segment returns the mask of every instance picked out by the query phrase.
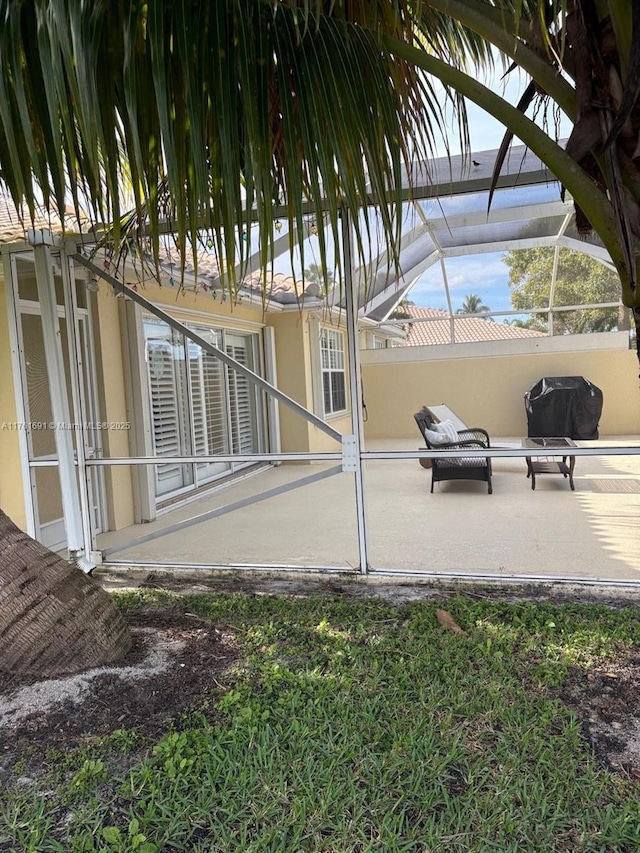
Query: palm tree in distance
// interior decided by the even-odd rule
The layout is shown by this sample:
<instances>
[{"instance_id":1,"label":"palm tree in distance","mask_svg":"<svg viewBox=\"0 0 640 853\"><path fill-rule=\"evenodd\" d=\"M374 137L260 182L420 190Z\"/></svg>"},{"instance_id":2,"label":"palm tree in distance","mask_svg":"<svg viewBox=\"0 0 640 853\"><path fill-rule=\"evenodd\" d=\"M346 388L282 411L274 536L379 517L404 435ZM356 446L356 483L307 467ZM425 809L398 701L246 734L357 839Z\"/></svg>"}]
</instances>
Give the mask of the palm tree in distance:
<instances>
[{"instance_id":1,"label":"palm tree in distance","mask_svg":"<svg viewBox=\"0 0 640 853\"><path fill-rule=\"evenodd\" d=\"M313 287L317 289L318 295L326 295L334 284L334 274L328 270L324 270L321 264L313 263L303 270L303 278L305 285Z\"/></svg>"},{"instance_id":2,"label":"palm tree in distance","mask_svg":"<svg viewBox=\"0 0 640 853\"><path fill-rule=\"evenodd\" d=\"M484 305L480 296L476 294L470 293L465 298L461 307L455 312L458 314L473 314L486 313L490 311L490 307Z\"/></svg>"}]
</instances>

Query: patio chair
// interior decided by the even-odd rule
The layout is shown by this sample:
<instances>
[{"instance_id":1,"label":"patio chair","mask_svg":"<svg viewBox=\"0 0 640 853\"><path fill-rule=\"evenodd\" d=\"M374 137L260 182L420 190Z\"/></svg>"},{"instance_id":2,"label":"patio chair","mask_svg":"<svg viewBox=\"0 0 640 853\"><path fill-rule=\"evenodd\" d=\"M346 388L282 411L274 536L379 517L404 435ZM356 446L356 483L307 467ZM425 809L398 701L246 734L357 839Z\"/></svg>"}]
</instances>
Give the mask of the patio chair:
<instances>
[{"instance_id":1,"label":"patio chair","mask_svg":"<svg viewBox=\"0 0 640 853\"><path fill-rule=\"evenodd\" d=\"M432 428L440 422L430 409L425 407L413 416L428 449L446 452L446 450L475 449L490 448L489 434L483 429L479 427L458 429L450 423L447 436ZM486 481L488 485L488 493L492 495L492 474L491 459L487 457L450 457L444 456L431 458L432 481L430 486L433 494L435 482L450 480L467 480ZM458 424L463 423L456 418ZM443 436L446 441L440 441Z\"/></svg>"}]
</instances>

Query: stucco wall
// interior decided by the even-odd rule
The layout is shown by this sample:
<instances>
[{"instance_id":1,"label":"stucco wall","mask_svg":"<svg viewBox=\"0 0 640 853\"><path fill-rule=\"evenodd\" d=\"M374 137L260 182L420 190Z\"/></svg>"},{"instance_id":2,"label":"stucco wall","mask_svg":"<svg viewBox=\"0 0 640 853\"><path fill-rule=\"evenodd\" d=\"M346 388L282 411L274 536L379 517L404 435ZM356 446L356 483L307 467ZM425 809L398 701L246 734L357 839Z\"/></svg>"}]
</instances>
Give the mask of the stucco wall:
<instances>
[{"instance_id":1,"label":"stucco wall","mask_svg":"<svg viewBox=\"0 0 640 853\"><path fill-rule=\"evenodd\" d=\"M268 324L274 328L275 334L276 364L279 389L306 408L313 410L312 377L310 358L309 326L305 315L296 311L268 315ZM310 448L310 429L309 422L286 406L281 403L279 407L280 419L281 445L283 452L308 452Z\"/></svg>"},{"instance_id":2,"label":"stucco wall","mask_svg":"<svg viewBox=\"0 0 640 853\"><path fill-rule=\"evenodd\" d=\"M319 331L323 324L314 315L296 310L268 315L267 322L274 328L276 340L276 357L279 388L310 411L322 416L322 391L320 367ZM281 441L283 452L334 452L340 449L340 444L302 417L281 404L280 409ZM350 412L345 413L327 418L327 422L340 433L351 433ZM347 405L349 409L349 400L347 387ZM349 356L345 350L345 360Z\"/></svg>"},{"instance_id":3,"label":"stucco wall","mask_svg":"<svg viewBox=\"0 0 640 853\"><path fill-rule=\"evenodd\" d=\"M24 503L24 490L20 457L19 434L17 429L12 428L18 421L13 369L9 337L8 316L5 298L5 281L0 277L0 375L2 379L0 383L0 506L20 528L26 529L26 515Z\"/></svg>"},{"instance_id":4,"label":"stucco wall","mask_svg":"<svg viewBox=\"0 0 640 853\"><path fill-rule=\"evenodd\" d=\"M211 292L183 292L166 285L162 287L150 281L139 289L147 297L182 319L223 325L228 328L258 331L264 325L273 326L275 334L278 387L311 411L321 405L322 387L318 380L319 346L315 335L323 323L319 316L310 322L309 311L288 311L265 314L261 303L245 301L236 305L213 298ZM103 282L98 293L93 295L93 329L100 416L106 422L131 422L132 414L127 405L124 376L129 367L127 360L128 347L126 326L119 310L120 299L116 298L108 284ZM18 430L0 429L0 505L22 526L26 525ZM134 523L134 501L131 469L124 466L104 466L107 527L120 528ZM280 405L281 443L283 451L339 451L339 444L298 415ZM4 380L0 385L0 422L16 422L17 418L3 281L0 276L0 366ZM103 457L131 455L130 432L122 429L102 431ZM331 425L340 433L352 432L349 412L330 418ZM52 474L46 470L42 476Z\"/></svg>"},{"instance_id":5,"label":"stucco wall","mask_svg":"<svg viewBox=\"0 0 640 853\"><path fill-rule=\"evenodd\" d=\"M118 423L131 422L131 413L127 410L123 378L124 363L121 337L122 333L118 308L118 300L110 289L104 283L97 295L94 321L94 336L99 406L103 421ZM103 468L107 503L106 509L109 529L116 529L133 524L134 514L131 469L123 466L107 466ZM129 430L112 429L103 432L103 458L130 455Z\"/></svg>"},{"instance_id":6,"label":"stucco wall","mask_svg":"<svg viewBox=\"0 0 640 853\"><path fill-rule=\"evenodd\" d=\"M103 283L97 296L97 321L95 325L96 354L99 382L100 403L104 421L132 422L132 413L127 407L124 372L127 368L126 360L130 345L126 338L126 325L118 308L119 300L107 284ZM157 284L150 280L139 290L146 298L162 306L170 313L180 319L208 324L224 323L225 327L256 331L262 326L262 308L257 305L231 304L229 300L221 301L219 297L214 300L210 292L202 291L195 293ZM135 522L132 470L123 466L106 466L105 472L109 525L111 529L119 529ZM126 456L131 454L128 431L108 431L105 437L104 456ZM131 381L137 386L137 380L134 376Z\"/></svg>"},{"instance_id":7,"label":"stucco wall","mask_svg":"<svg viewBox=\"0 0 640 853\"><path fill-rule=\"evenodd\" d=\"M239 303L233 304L228 299L222 300L219 294L214 298L211 291L199 290L196 294L191 290L180 290L176 287L166 285L160 286L155 282L151 280L138 288L141 295L157 304L164 306L172 313L195 312L201 315L199 319L215 324L215 317L225 318L225 325L230 326L236 325L240 328L246 328L246 322L262 324L264 320L262 306L259 302L251 303L245 299ZM103 284L102 287L106 289L109 285Z\"/></svg>"},{"instance_id":8,"label":"stucco wall","mask_svg":"<svg viewBox=\"0 0 640 853\"><path fill-rule=\"evenodd\" d=\"M590 335L590 342L575 338L542 342L533 353L518 342L508 342L519 346L485 347L469 344L470 349L459 348L462 357L451 358L451 348L418 347L371 351L362 354L364 391L368 412L365 434L369 439L390 438L419 438L412 414L423 405L446 403L468 426L482 426L495 436L526 436L527 424L523 398L526 392L543 376L583 375L603 391L604 402L600 428L601 435L636 435L640 433L640 388L636 353L620 345L620 336ZM595 349L576 349L579 344L600 347ZM544 351L555 346L561 348L555 351Z\"/></svg>"},{"instance_id":9,"label":"stucco wall","mask_svg":"<svg viewBox=\"0 0 640 853\"><path fill-rule=\"evenodd\" d=\"M328 435L312 425L311 430L311 443L310 450L314 452L335 452L341 450L341 445ZM327 423L341 434L350 434L352 431L350 414L342 416L327 419Z\"/></svg>"}]
</instances>

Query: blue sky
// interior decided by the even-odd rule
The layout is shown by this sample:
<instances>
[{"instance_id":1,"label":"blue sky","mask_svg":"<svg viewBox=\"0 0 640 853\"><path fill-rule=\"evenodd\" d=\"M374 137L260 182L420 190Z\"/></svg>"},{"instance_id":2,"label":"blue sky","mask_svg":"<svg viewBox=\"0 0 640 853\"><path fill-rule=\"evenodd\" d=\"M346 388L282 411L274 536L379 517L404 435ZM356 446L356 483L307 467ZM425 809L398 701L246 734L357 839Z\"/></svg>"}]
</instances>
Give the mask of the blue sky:
<instances>
[{"instance_id":1,"label":"blue sky","mask_svg":"<svg viewBox=\"0 0 640 853\"><path fill-rule=\"evenodd\" d=\"M484 304L494 311L511 310L507 268L502 261L503 252L446 259L446 265L453 310L459 308L467 294L474 293L481 297ZM472 103L467 103L467 111L472 150L478 152L498 148L506 131L501 124ZM447 309L447 305L440 265L436 264L428 270L417 280L407 297L420 306ZM492 77L484 81L487 86L515 104L528 81L517 71L511 74L506 84L501 81L499 69ZM452 116L448 115L449 144L452 154L460 153L460 143L455 130L456 126ZM317 240L311 237L307 244L311 252L305 259L306 266L317 261ZM275 271L288 274L292 271L287 254L276 261ZM452 199L442 206L451 213L458 203L458 199ZM568 136L570 128L566 122L560 126L560 137ZM301 266L298 259L294 264L296 276L301 275ZM436 153L445 154L445 147L441 145Z\"/></svg>"},{"instance_id":2,"label":"blue sky","mask_svg":"<svg viewBox=\"0 0 640 853\"><path fill-rule=\"evenodd\" d=\"M503 252L450 258L445 261L453 310L459 308L467 294L474 293L481 297L483 303L494 311L512 309L508 281L508 270L502 261ZM503 125L472 103L467 103L467 110L472 150L477 151L496 149L501 144L505 129ZM425 272L414 285L409 295L409 299L421 306L447 310L447 306L440 263ZM500 72L484 83L512 103L516 104L526 84L524 77L518 71L510 74L506 86L500 79ZM568 136L571 127L564 121L560 128L560 137ZM453 153L459 153L460 147L452 130L451 145Z\"/></svg>"},{"instance_id":3,"label":"blue sky","mask_svg":"<svg viewBox=\"0 0 640 853\"><path fill-rule=\"evenodd\" d=\"M470 293L478 294L485 305L495 311L512 309L508 284L508 271L502 260L503 252L446 259L446 267L453 311L460 307L466 295ZM440 264L438 263L425 272L415 284L407 297L420 306L447 310L447 305Z\"/></svg>"}]
</instances>

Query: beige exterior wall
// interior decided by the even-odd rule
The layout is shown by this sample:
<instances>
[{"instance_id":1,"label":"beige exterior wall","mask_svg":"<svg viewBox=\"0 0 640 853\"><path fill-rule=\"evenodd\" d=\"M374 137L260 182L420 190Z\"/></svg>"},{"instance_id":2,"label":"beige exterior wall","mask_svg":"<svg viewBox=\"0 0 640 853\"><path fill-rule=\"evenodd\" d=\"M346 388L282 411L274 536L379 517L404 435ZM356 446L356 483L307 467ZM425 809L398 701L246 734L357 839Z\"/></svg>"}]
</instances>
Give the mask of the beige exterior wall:
<instances>
[{"instance_id":1,"label":"beige exterior wall","mask_svg":"<svg viewBox=\"0 0 640 853\"><path fill-rule=\"evenodd\" d=\"M583 375L603 390L604 406L600 427L601 435L640 434L640 400L636 354L625 347L623 335L614 333L568 338L445 347L411 348L403 347L362 352L364 395L369 416L364 430L367 438L418 438L412 414L424 404L447 403L467 424L483 426L494 436L526 435L525 392L543 376ZM320 412L322 396L317 334L323 319L298 310L263 313L261 303L233 305L213 299L210 293L180 293L174 288L147 283L143 294L181 318L255 331L267 324L275 331L278 386L308 410ZM94 339L102 421L131 421L125 391L127 341L117 299L105 283L93 298ZM21 527L27 527L18 430L0 428L0 505ZM322 452L339 450L338 443L281 404L280 408L281 442L283 452ZM0 282L0 425L18 422L3 279ZM105 468L109 526L117 529L134 523L134 512L131 470L125 467ZM111 430L103 432L104 457L130 455L128 430ZM352 432L349 412L328 420L343 435ZM41 472L42 485L51 471Z\"/></svg>"},{"instance_id":2,"label":"beige exterior wall","mask_svg":"<svg viewBox=\"0 0 640 853\"><path fill-rule=\"evenodd\" d=\"M104 422L131 422L131 414L127 408L124 379L126 364L127 343L118 308L119 301L105 282L95 296L92 314L100 416ZM0 507L26 530L26 516L18 431L1 425L17 423L16 394L10 345L4 279L0 274L0 369L4 378L0 385ZM215 324L218 319L227 327L254 331L262 326L263 314L261 304L231 306L229 301L214 300L210 293L180 293L170 286L160 287L151 282L144 285L144 295L181 318ZM107 505L105 509L109 527L117 529L134 523L134 513L131 469L123 466L106 467L104 473ZM101 433L104 457L130 455L129 430L106 430ZM59 504L57 472L53 469L41 469L37 475L41 493L54 495ZM52 518L61 516L61 507L56 506ZM55 488L47 488L48 480L55 481ZM41 504L41 521L47 521Z\"/></svg>"},{"instance_id":3,"label":"beige exterior wall","mask_svg":"<svg viewBox=\"0 0 640 853\"><path fill-rule=\"evenodd\" d=\"M99 405L102 420L109 422L131 422L131 414L127 409L124 384L124 364L118 301L110 290L103 285L96 295L93 324ZM105 466L104 473L107 504L106 510L109 529L117 529L132 524L134 519L132 483L132 473L130 468L119 466ZM129 430L105 430L102 436L104 457L130 456Z\"/></svg>"},{"instance_id":4,"label":"beige exterior wall","mask_svg":"<svg viewBox=\"0 0 640 853\"><path fill-rule=\"evenodd\" d=\"M322 417L322 388L320 366L319 331L324 325L313 313L296 310L268 315L267 323L275 329L278 384L280 389L310 411ZM285 406L280 404L281 443L283 452L334 452L340 449L339 443ZM348 409L346 413L327 418L327 422L341 434L351 433L351 424L349 400L347 395ZM348 396L348 360L346 374ZM348 359L345 337L345 359Z\"/></svg>"},{"instance_id":5,"label":"beige exterior wall","mask_svg":"<svg viewBox=\"0 0 640 853\"><path fill-rule=\"evenodd\" d=\"M235 304L213 298L210 292L181 291L149 281L139 288L147 298L164 307L179 319L256 332L268 323L275 330L278 387L306 408L314 411L313 370L313 349L318 343L311 339L309 312L294 311L265 313L260 301ZM125 371L129 370L127 330L119 308L120 301L105 282L93 297L92 317L100 416L103 421L132 423L125 390ZM26 524L18 430L0 430L0 504L23 528ZM121 466L105 466L103 470L107 505L105 509L107 527L118 529L134 523L134 497L132 469ZM281 444L283 451L322 451L339 449L337 443L284 406L280 406ZM0 366L6 379L0 386L0 422L12 423L17 420L7 316L4 297L4 282L0 279ZM103 457L131 455L130 430L102 431ZM350 432L349 416L333 418L332 425L341 432ZM44 491L46 477L57 476L55 472L45 469L38 474Z\"/></svg>"},{"instance_id":6,"label":"beige exterior wall","mask_svg":"<svg viewBox=\"0 0 640 853\"><path fill-rule=\"evenodd\" d=\"M312 425L311 430L311 445L310 450L314 452L335 452L341 450L341 445L325 433ZM327 423L334 429L343 435L352 433L350 414L327 419Z\"/></svg>"},{"instance_id":7,"label":"beige exterior wall","mask_svg":"<svg viewBox=\"0 0 640 853\"><path fill-rule=\"evenodd\" d=\"M2 379L0 383L0 507L21 529L26 529L26 513L24 503L24 489L20 456L20 437L17 429L10 428L18 422L11 350L9 338L8 315L6 304L4 280L0 278L0 375Z\"/></svg>"},{"instance_id":8,"label":"beige exterior wall","mask_svg":"<svg viewBox=\"0 0 640 853\"><path fill-rule=\"evenodd\" d=\"M131 343L127 339L126 325L118 308L120 300L106 283L102 283L97 299L97 308L94 329L101 413L104 420L131 423L134 415L128 408L125 385L125 372L128 368L127 357ZM225 327L256 331L261 326L262 312L261 306L232 305L229 301L214 300L209 292L195 293L157 284L149 281L140 290L146 298L161 306L180 320L210 324L224 323ZM119 529L133 524L135 520L133 470L123 466L108 466L104 468L107 499L107 512L110 529ZM104 456L127 456L133 453L129 440L130 431L117 430L106 433L104 437ZM135 389L138 383L136 376L130 380Z\"/></svg>"},{"instance_id":9,"label":"beige exterior wall","mask_svg":"<svg viewBox=\"0 0 640 853\"><path fill-rule=\"evenodd\" d=\"M582 375L603 391L604 402L600 428L600 435L636 435L640 433L640 395L638 385L638 364L635 352L627 348L569 349L572 340L567 338L556 344L565 348L558 351L540 351L546 346L552 346L555 339L537 346L536 352L525 352L521 341L501 355L494 347L491 355L483 355L483 346L475 345L475 356L451 358L451 348L438 347L449 352L449 358L433 358L432 347L400 348L363 353L363 383L368 412L365 434L368 439L394 438L420 438L412 414L423 405L447 404L468 426L482 426L495 436L525 436L528 430L523 395L543 376ZM605 335L580 336L598 344L606 344ZM609 338L610 343L620 343L620 338L616 335ZM574 347L580 342L574 337Z\"/></svg>"},{"instance_id":10,"label":"beige exterior wall","mask_svg":"<svg viewBox=\"0 0 640 853\"><path fill-rule=\"evenodd\" d=\"M312 373L310 358L310 339L309 326L306 315L297 311L268 315L267 323L274 328L276 345L276 365L279 389L306 408L313 410L313 399L311 379ZM282 452L310 452L310 423L281 403L279 407L281 442Z\"/></svg>"},{"instance_id":11,"label":"beige exterior wall","mask_svg":"<svg viewBox=\"0 0 640 853\"><path fill-rule=\"evenodd\" d=\"M252 303L246 300L234 305L228 300L222 301L219 296L215 300L209 291L199 290L196 294L191 290L181 290L166 285L160 286L152 281L147 281L144 286L139 286L139 292L146 298L163 307L168 311L176 316L189 315L195 320L200 319L214 324L216 318L222 318L229 327L247 328L247 323L265 325L262 306L259 302ZM103 284L102 288L107 289L109 285Z\"/></svg>"}]
</instances>

